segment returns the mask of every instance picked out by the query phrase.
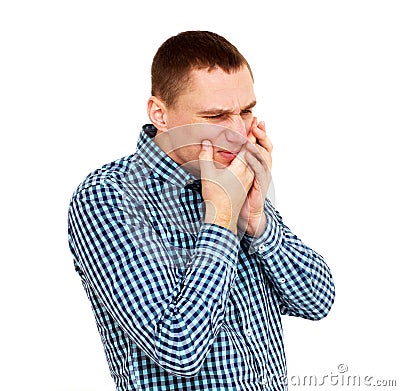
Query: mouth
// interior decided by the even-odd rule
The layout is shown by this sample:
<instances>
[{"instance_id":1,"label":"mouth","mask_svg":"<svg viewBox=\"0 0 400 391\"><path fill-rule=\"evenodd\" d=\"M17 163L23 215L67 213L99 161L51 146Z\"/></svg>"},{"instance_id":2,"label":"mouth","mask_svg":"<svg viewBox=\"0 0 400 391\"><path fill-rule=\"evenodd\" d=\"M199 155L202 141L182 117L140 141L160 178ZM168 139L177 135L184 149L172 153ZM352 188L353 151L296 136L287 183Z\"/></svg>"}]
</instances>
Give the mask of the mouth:
<instances>
[{"instance_id":1,"label":"mouth","mask_svg":"<svg viewBox=\"0 0 400 391\"><path fill-rule=\"evenodd\" d=\"M226 159L232 160L237 156L238 152L223 150L218 151L216 152L221 156Z\"/></svg>"}]
</instances>

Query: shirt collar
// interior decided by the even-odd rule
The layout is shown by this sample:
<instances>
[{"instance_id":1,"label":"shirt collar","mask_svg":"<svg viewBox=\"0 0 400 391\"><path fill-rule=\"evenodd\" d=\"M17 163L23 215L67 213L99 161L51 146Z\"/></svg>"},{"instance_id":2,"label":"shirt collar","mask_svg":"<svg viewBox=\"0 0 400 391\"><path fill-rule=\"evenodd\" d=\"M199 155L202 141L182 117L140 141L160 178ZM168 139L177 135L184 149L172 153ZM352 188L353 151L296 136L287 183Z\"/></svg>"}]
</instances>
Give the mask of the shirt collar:
<instances>
[{"instance_id":1,"label":"shirt collar","mask_svg":"<svg viewBox=\"0 0 400 391\"><path fill-rule=\"evenodd\" d=\"M158 147L154 140L157 130L152 124L147 124L142 127L137 144L137 152L139 156L150 169L153 175L178 186L179 187L183 187L199 181L193 175L183 168Z\"/></svg>"}]
</instances>

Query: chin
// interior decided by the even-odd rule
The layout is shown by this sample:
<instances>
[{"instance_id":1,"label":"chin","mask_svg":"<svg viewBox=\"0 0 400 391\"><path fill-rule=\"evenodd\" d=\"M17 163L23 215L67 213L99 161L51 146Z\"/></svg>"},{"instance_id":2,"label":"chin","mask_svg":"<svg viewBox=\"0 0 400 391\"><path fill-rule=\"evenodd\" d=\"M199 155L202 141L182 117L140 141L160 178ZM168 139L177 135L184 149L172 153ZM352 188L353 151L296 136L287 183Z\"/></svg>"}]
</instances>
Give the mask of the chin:
<instances>
[{"instance_id":1,"label":"chin","mask_svg":"<svg viewBox=\"0 0 400 391\"><path fill-rule=\"evenodd\" d=\"M219 168L223 168L228 167L231 163L233 159L231 160L223 159L220 157L215 158L214 156L214 160L213 158L216 167Z\"/></svg>"}]
</instances>

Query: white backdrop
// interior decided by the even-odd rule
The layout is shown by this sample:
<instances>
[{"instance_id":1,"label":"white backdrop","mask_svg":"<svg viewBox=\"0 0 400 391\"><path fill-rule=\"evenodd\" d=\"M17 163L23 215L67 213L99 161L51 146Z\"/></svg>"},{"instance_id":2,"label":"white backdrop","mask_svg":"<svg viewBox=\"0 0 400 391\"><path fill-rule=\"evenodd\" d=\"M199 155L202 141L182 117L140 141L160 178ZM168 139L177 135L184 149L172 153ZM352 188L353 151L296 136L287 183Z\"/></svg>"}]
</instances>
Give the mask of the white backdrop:
<instances>
[{"instance_id":1,"label":"white backdrop","mask_svg":"<svg viewBox=\"0 0 400 391\"><path fill-rule=\"evenodd\" d=\"M90 307L73 265L67 242L67 206L73 190L88 173L103 164L133 152L140 127L147 122L146 101L150 93L150 67L153 55L164 40L180 31L198 29L216 31L235 44L252 65L258 102L256 114L266 121L269 135L274 145L273 170L277 207L289 227L306 243L325 256L334 276L337 293L335 305L327 318L317 322L285 317L284 326L289 376L334 375L347 366L347 374L386 380L397 379L397 387L379 387L386 390L399 389L399 237L399 172L398 136L400 129L400 2L387 0L217 1L184 2L174 1L11 1L0 2L0 46L1 208L1 362L0 390L110 391L114 389ZM313 389L369 389L337 385L327 381ZM291 389L311 389L297 385L294 376Z\"/></svg>"}]
</instances>

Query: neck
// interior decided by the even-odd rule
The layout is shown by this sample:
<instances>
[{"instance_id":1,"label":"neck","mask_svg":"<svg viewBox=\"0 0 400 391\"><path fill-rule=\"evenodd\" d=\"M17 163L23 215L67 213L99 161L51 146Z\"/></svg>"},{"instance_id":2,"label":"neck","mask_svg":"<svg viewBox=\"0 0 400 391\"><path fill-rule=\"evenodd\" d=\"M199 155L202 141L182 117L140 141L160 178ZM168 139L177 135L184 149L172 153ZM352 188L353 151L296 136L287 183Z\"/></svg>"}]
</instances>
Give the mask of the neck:
<instances>
[{"instance_id":1,"label":"neck","mask_svg":"<svg viewBox=\"0 0 400 391\"><path fill-rule=\"evenodd\" d=\"M153 140L158 147L181 167L192 174L195 178L201 178L201 173L198 162L197 160L185 162L177 155L176 150L185 147L177 147L176 143L177 144L176 140L172 140L170 136L168 131L160 131L158 130ZM177 143L179 144L184 145L184 143Z\"/></svg>"}]
</instances>

